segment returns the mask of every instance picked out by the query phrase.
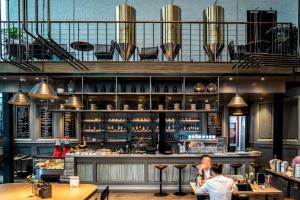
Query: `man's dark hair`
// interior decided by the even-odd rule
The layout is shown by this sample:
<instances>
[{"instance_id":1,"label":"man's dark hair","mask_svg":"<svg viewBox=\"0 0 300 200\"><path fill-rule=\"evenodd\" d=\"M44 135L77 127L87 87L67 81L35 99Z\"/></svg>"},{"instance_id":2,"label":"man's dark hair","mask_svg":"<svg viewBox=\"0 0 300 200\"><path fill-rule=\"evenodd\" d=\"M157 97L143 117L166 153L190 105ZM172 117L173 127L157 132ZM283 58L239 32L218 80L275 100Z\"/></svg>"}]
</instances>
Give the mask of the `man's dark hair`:
<instances>
[{"instance_id":1,"label":"man's dark hair","mask_svg":"<svg viewBox=\"0 0 300 200\"><path fill-rule=\"evenodd\" d=\"M223 170L223 165L219 163L214 163L211 168L212 171L217 174L222 174Z\"/></svg>"},{"instance_id":2,"label":"man's dark hair","mask_svg":"<svg viewBox=\"0 0 300 200\"><path fill-rule=\"evenodd\" d=\"M203 155L201 158L201 160L206 157L212 159L212 157L211 156L206 154L207 155Z\"/></svg>"}]
</instances>

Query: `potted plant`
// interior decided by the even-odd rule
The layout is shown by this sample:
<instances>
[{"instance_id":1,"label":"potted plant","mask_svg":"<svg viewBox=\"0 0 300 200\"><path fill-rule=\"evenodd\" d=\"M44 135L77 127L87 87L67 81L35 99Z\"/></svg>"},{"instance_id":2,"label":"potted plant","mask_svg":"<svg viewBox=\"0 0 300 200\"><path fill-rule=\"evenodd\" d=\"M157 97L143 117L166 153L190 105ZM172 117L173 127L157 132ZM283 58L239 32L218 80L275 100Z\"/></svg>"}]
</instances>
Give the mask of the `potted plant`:
<instances>
[{"instance_id":1,"label":"potted plant","mask_svg":"<svg viewBox=\"0 0 300 200\"><path fill-rule=\"evenodd\" d=\"M244 178L246 182L248 182L250 184L254 184L255 180L255 177L253 172L248 173L250 174L245 174Z\"/></svg>"},{"instance_id":2,"label":"potted plant","mask_svg":"<svg viewBox=\"0 0 300 200\"><path fill-rule=\"evenodd\" d=\"M291 24L277 24L277 25L269 29L265 34L272 33L273 37L272 46L270 50L269 49L270 53L284 54L288 54L295 55L297 50L298 34L298 28L295 26Z\"/></svg>"},{"instance_id":3,"label":"potted plant","mask_svg":"<svg viewBox=\"0 0 300 200\"><path fill-rule=\"evenodd\" d=\"M13 28L6 29L5 32L5 36L4 41L6 45L7 53L9 57L10 60L15 60L18 58L24 57L25 55L25 45L22 45L24 40L24 35L23 37L21 30L16 27L11 27Z\"/></svg>"}]
</instances>

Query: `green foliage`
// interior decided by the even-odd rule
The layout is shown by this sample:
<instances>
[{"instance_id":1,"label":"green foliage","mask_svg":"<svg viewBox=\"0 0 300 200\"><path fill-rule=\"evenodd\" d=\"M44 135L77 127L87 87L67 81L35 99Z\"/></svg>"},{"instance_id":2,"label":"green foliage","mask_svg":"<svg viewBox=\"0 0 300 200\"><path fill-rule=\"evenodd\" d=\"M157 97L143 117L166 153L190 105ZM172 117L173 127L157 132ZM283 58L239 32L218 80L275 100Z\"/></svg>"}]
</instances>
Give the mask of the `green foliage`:
<instances>
[{"instance_id":1,"label":"green foliage","mask_svg":"<svg viewBox=\"0 0 300 200\"><path fill-rule=\"evenodd\" d=\"M269 29L266 33L271 33L275 36L274 37L273 43L279 47L279 48L284 47L289 47L291 50L296 51L297 49L298 29L296 26L292 25L282 24L278 24L278 25L273 27Z\"/></svg>"},{"instance_id":2,"label":"green foliage","mask_svg":"<svg viewBox=\"0 0 300 200\"><path fill-rule=\"evenodd\" d=\"M21 32L17 27L13 27L9 29L6 29L5 31L7 35L7 38L14 39L12 40L19 39L21 36Z\"/></svg>"}]
</instances>

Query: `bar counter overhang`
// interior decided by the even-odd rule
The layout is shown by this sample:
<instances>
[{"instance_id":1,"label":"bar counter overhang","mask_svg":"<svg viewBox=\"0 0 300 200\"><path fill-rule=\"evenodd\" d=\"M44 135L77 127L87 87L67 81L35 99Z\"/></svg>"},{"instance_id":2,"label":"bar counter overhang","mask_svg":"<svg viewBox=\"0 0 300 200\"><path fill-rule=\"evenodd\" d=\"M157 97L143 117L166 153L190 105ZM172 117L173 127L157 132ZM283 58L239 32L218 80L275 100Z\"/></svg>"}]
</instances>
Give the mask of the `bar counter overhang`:
<instances>
[{"instance_id":1,"label":"bar counter overhang","mask_svg":"<svg viewBox=\"0 0 300 200\"><path fill-rule=\"evenodd\" d=\"M159 180L159 171L154 166L158 164L162 164L167 165L167 169L163 173L164 188L172 189L177 188L178 174L178 170L174 169L174 164L186 164L187 166L183 171L183 186L190 189L189 182L194 181L196 170L191 166L199 163L200 159L203 154L173 154L169 155L161 154L113 154L107 155L85 154L68 154L65 158L65 175L79 175L81 182L92 183L103 186L104 185L110 185L112 189L123 190L154 190L158 188L157 183ZM253 151L249 152L234 152L210 154L213 162L217 162L225 164L225 174L229 174L230 170L229 164L237 163L239 162L244 164L240 171L242 175L245 171L249 171L249 163L257 160L261 156L261 152L257 151Z\"/></svg>"}]
</instances>

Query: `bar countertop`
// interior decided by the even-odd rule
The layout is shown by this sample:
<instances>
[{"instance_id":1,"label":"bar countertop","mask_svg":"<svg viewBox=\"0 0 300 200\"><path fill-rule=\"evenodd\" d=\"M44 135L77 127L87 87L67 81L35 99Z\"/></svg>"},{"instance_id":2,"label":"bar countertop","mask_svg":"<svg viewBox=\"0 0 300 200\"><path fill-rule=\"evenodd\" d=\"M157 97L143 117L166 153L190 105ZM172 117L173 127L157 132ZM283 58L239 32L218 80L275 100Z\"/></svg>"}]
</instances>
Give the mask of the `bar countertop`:
<instances>
[{"instance_id":1,"label":"bar countertop","mask_svg":"<svg viewBox=\"0 0 300 200\"><path fill-rule=\"evenodd\" d=\"M67 155L69 158L69 156L74 157L91 157L110 158L115 158L113 157L122 158L158 158L162 157L173 158L199 158L205 154L191 154L185 153L187 154L119 154L115 153L109 154L86 153L72 153ZM210 156L218 158L221 157L222 158L231 157L229 158L236 157L257 157L261 155L261 152L257 151L251 151L249 152L233 152L221 153L209 154Z\"/></svg>"}]
</instances>

